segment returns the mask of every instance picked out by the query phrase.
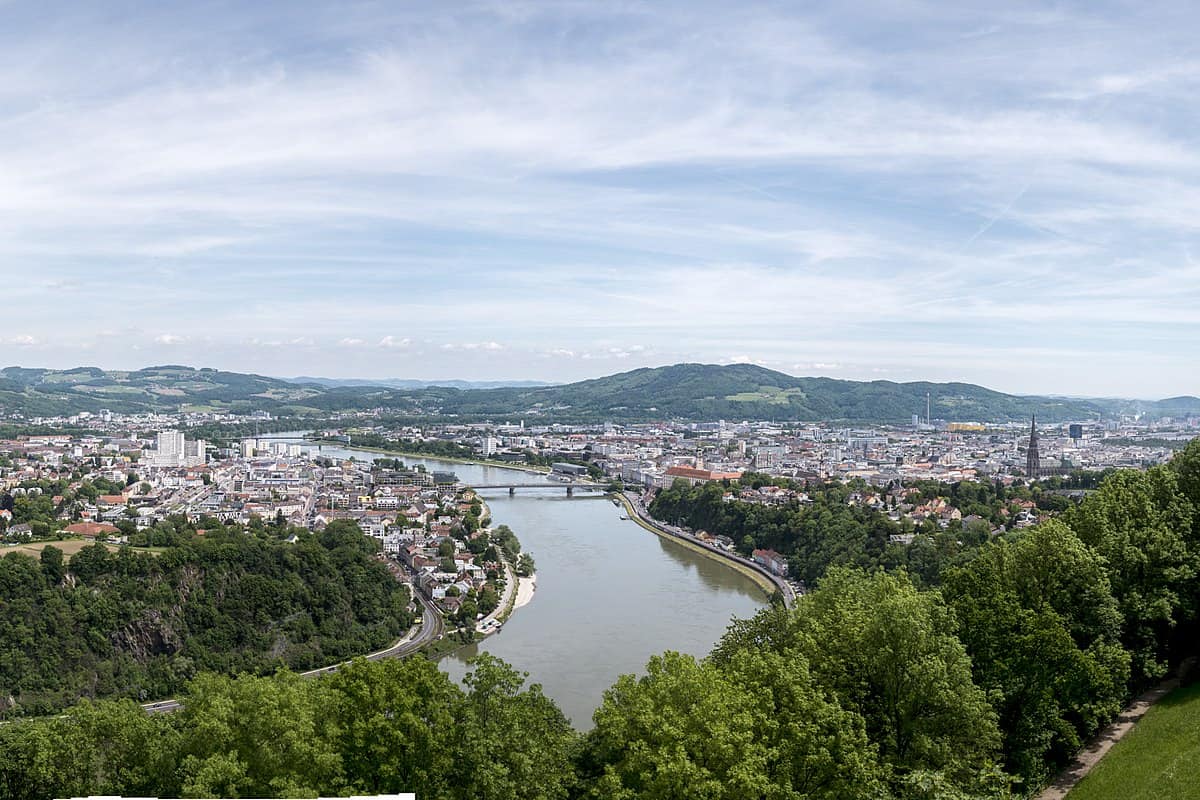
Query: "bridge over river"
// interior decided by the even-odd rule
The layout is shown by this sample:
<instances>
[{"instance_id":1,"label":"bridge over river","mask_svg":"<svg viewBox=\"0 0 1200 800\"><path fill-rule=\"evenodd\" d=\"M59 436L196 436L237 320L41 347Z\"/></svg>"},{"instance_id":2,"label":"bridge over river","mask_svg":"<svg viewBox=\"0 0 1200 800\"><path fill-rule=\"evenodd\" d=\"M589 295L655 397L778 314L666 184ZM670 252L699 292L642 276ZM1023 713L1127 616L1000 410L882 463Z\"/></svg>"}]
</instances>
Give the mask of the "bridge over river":
<instances>
[{"instance_id":1,"label":"bridge over river","mask_svg":"<svg viewBox=\"0 0 1200 800\"><path fill-rule=\"evenodd\" d=\"M576 490L582 491L607 492L609 488L605 485L573 482L564 482L556 483L546 481L531 483L510 483L469 484L469 488L477 491L484 490L498 490L507 489L510 495L514 495L517 489L566 489L567 496L572 496Z\"/></svg>"}]
</instances>

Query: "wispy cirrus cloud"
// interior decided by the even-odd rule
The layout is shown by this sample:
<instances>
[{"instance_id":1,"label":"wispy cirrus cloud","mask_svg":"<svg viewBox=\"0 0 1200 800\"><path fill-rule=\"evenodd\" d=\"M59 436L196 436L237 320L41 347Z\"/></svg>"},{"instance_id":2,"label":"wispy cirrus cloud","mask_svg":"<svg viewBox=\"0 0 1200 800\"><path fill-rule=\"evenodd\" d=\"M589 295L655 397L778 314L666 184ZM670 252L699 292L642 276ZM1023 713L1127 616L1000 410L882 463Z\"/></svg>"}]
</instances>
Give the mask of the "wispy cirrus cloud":
<instances>
[{"instance_id":1,"label":"wispy cirrus cloud","mask_svg":"<svg viewBox=\"0 0 1200 800\"><path fill-rule=\"evenodd\" d=\"M0 266L8 278L10 326L27 334L47 363L69 365L89 346L92 358L131 367L158 357L294 374L573 378L642 364L729 357L850 377L889 374L962 378L1016 390L1200 393L1186 376L1200 335L1195 212L1200 160L1191 95L1200 74L1189 36L1200 16L1188 3L1165 3L1134 11L1089 5L880 3L850 10L711 3L473 3L425 7L319 3L225 6L218 15L196 4L138 5L110 14L76 2L51 27L30 3L10 3L0 37ZM133 312L139 330L102 338L117 308ZM945 347L969 339L986 358Z\"/></svg>"}]
</instances>

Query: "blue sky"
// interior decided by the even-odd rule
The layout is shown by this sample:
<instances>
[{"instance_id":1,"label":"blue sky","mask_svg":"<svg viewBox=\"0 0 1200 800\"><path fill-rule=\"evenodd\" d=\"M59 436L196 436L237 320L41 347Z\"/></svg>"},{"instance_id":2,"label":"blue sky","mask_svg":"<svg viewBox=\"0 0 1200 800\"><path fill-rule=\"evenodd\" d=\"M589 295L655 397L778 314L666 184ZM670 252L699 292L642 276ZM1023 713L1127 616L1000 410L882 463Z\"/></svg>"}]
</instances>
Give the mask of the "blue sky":
<instances>
[{"instance_id":1,"label":"blue sky","mask_svg":"<svg viewBox=\"0 0 1200 800\"><path fill-rule=\"evenodd\" d=\"M1199 11L1191 4L557 2L403 3L0 3L0 266L6 283L0 362L33 366L191 364L280 375L569 380L676 361L753 362L788 372L860 379L973 381L1007 391L1152 397L1200 392L1200 125Z\"/></svg>"}]
</instances>

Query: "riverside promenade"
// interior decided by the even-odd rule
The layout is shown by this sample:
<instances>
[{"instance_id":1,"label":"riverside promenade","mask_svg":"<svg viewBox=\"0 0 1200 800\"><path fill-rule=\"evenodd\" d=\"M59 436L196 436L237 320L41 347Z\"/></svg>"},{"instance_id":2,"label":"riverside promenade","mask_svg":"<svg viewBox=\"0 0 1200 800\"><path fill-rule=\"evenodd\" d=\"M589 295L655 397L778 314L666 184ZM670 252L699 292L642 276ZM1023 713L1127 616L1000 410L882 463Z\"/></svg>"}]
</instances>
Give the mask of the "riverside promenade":
<instances>
[{"instance_id":1,"label":"riverside promenade","mask_svg":"<svg viewBox=\"0 0 1200 800\"><path fill-rule=\"evenodd\" d=\"M723 561L754 579L768 595L777 591L782 597L785 607L790 608L794 605L796 598L795 589L784 579L771 573L759 564L741 556L713 546L689 534L678 527L665 524L653 518L645 508L639 497L627 491L618 494L619 498L633 519L652 532L681 542L717 560Z\"/></svg>"}]
</instances>

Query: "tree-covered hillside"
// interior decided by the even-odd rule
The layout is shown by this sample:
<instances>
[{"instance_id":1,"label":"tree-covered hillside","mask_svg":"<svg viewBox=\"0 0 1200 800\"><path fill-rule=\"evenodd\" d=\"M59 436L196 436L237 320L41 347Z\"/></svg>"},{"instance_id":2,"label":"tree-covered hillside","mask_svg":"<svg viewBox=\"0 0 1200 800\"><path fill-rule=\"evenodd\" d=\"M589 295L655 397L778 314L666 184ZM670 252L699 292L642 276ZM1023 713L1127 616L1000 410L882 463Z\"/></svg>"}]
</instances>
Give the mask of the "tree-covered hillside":
<instances>
[{"instance_id":1,"label":"tree-covered hillside","mask_svg":"<svg viewBox=\"0 0 1200 800\"><path fill-rule=\"evenodd\" d=\"M7 715L48 713L82 698L128 697L144 701L168 697L199 671L260 672L283 666L306 670L388 646L412 624L409 593L374 556L373 543L353 524L335 523L319 534L283 527L241 528L216 526L199 536L182 518L161 525L154 538L171 543L156 554L125 547L114 553L101 544L86 547L64 562L62 551L48 544L38 558L14 552L0 558L0 692Z\"/></svg>"},{"instance_id":2,"label":"tree-covered hillside","mask_svg":"<svg viewBox=\"0 0 1200 800\"><path fill-rule=\"evenodd\" d=\"M1157 402L1014 396L966 383L897 383L889 381L860 382L826 378L796 377L748 364L725 365L679 364L656 368L647 368L559 386L460 389L442 386L406 389L386 386L301 384L268 377L172 365L125 372L83 367L66 371L10 367L0 371L0 410L32 416L60 415L107 409L117 412L174 411L182 410L244 412L263 409L274 414L319 417L332 412L384 408L399 416L483 418L527 417L555 421L639 421L678 418L694 420L741 419L811 421L905 422L914 414L924 415L928 394L933 418L951 421L1025 421L1033 414L1045 421L1089 420L1121 413L1140 413L1155 416L1200 415L1200 398L1179 397Z\"/></svg>"},{"instance_id":3,"label":"tree-covered hillside","mask_svg":"<svg viewBox=\"0 0 1200 800\"><path fill-rule=\"evenodd\" d=\"M1043 421L1090 420L1125 413L1139 413L1154 416L1200 414L1200 398L1183 397L1161 402L1094 400L1009 395L972 384L880 381L864 382L815 377L797 377L749 364L719 365L679 364L656 368L646 368L560 386L462 391L439 387L375 395L376 403L421 414L451 414L464 417L519 417L569 421L634 421L678 418L696 420L732 420L906 422L915 414L925 416L927 396L933 418L951 421L1025 421L1035 414ZM334 401L332 397L311 401L315 406ZM336 402L349 402L343 394Z\"/></svg>"},{"instance_id":4,"label":"tree-covered hillside","mask_svg":"<svg viewBox=\"0 0 1200 800\"><path fill-rule=\"evenodd\" d=\"M1046 419L1091 419L1104 410L1087 402L1011 396L969 384L897 383L888 381L860 382L821 378L796 377L748 364L726 365L682 364L658 368L647 368L556 387L457 392L442 390L439 409L445 413L470 414L534 413L567 418L653 419L677 417L691 419L751 419L813 421L838 419L900 423L925 410L928 392L934 417L950 420L1026 420L1033 412Z\"/></svg>"}]
</instances>

